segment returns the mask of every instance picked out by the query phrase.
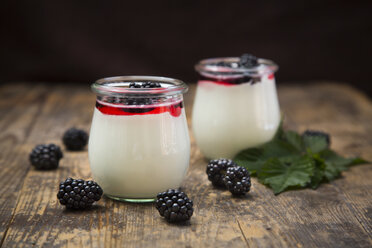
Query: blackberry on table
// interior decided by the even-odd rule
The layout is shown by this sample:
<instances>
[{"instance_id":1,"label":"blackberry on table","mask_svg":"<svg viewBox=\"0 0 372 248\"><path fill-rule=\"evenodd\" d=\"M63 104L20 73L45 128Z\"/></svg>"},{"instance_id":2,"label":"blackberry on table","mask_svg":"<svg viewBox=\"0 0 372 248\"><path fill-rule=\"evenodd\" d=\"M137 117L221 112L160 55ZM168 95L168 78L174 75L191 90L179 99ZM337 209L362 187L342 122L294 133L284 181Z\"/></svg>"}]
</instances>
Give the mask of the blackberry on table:
<instances>
[{"instance_id":1,"label":"blackberry on table","mask_svg":"<svg viewBox=\"0 0 372 248\"><path fill-rule=\"evenodd\" d=\"M63 155L62 151L61 151L60 147L54 144L41 144L43 145L38 145L34 147L29 156L29 159L31 163L36 169L41 170L46 170L55 169L59 166L59 162Z\"/></svg>"},{"instance_id":2,"label":"blackberry on table","mask_svg":"<svg viewBox=\"0 0 372 248\"><path fill-rule=\"evenodd\" d=\"M83 130L78 129L74 128L70 128L64 133L63 138L63 142L67 149L70 150L75 151L82 150L86 145L88 141L88 134Z\"/></svg>"},{"instance_id":3,"label":"blackberry on table","mask_svg":"<svg viewBox=\"0 0 372 248\"><path fill-rule=\"evenodd\" d=\"M327 133L319 131L310 130L306 130L302 135L302 136L315 137L321 137L325 138L328 145L329 147L330 143L330 135Z\"/></svg>"},{"instance_id":4,"label":"blackberry on table","mask_svg":"<svg viewBox=\"0 0 372 248\"><path fill-rule=\"evenodd\" d=\"M250 191L251 183L250 173L244 168L239 166L235 167L229 167L226 172L226 175L223 180L225 185L230 192L234 195L243 195L246 193Z\"/></svg>"},{"instance_id":5,"label":"blackberry on table","mask_svg":"<svg viewBox=\"0 0 372 248\"><path fill-rule=\"evenodd\" d=\"M100 200L103 193L103 191L97 183L93 181L87 181L80 179L67 178L64 182L60 183L58 192L57 197L60 203L70 209L84 209L89 207L96 201Z\"/></svg>"},{"instance_id":6,"label":"blackberry on table","mask_svg":"<svg viewBox=\"0 0 372 248\"><path fill-rule=\"evenodd\" d=\"M215 186L220 186L218 187L224 186L224 184L223 179L226 173L227 168L231 167L235 167L238 166L235 162L229 159L226 159L222 158L220 159L210 160L207 166L206 172L208 176L208 178L212 183Z\"/></svg>"},{"instance_id":7,"label":"blackberry on table","mask_svg":"<svg viewBox=\"0 0 372 248\"><path fill-rule=\"evenodd\" d=\"M162 216L169 222L177 222L189 220L193 214L194 209L193 208L193 203L184 192L178 190L170 189L157 195L156 207L160 214Z\"/></svg>"},{"instance_id":8,"label":"blackberry on table","mask_svg":"<svg viewBox=\"0 0 372 248\"><path fill-rule=\"evenodd\" d=\"M257 57L254 56L250 54L243 54L240 58L239 64L243 67L248 68L256 67L258 65L258 61Z\"/></svg>"}]
</instances>

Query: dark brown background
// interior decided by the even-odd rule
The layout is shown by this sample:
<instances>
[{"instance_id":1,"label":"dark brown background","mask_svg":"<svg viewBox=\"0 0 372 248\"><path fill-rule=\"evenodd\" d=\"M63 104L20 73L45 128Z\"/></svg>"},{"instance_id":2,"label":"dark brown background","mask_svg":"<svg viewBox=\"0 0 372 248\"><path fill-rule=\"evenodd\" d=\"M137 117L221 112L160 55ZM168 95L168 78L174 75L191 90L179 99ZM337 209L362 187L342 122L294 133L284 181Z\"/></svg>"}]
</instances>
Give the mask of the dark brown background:
<instances>
[{"instance_id":1,"label":"dark brown background","mask_svg":"<svg viewBox=\"0 0 372 248\"><path fill-rule=\"evenodd\" d=\"M304 82L312 80L330 80L350 83L372 94L370 82L372 31L372 1L242 1L202 1L180 0L156 1L127 1L79 0L49 1L1 0L0 19L1 30L0 49L0 82L19 81L78 82L89 83L100 77L130 74L162 75L179 78L189 82L197 79L192 66L202 58L221 56L238 56L244 52L249 52L261 57L273 59L281 66L278 75L278 82Z\"/></svg>"}]
</instances>

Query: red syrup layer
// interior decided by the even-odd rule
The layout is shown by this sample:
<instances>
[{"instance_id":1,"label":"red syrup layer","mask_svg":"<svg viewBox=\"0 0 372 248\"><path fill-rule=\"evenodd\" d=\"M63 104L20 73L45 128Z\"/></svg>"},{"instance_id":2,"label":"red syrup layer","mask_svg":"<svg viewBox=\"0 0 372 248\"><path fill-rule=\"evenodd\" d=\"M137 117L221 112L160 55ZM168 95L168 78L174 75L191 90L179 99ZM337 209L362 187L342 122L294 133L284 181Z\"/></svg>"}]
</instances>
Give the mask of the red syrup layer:
<instances>
[{"instance_id":1,"label":"red syrup layer","mask_svg":"<svg viewBox=\"0 0 372 248\"><path fill-rule=\"evenodd\" d=\"M118 104L114 107L115 104L109 105L105 105L104 103L96 101L96 107L101 113L109 115L123 115L127 116L138 115L161 114L162 113L169 112L172 116L177 117L181 115L182 111L183 105L182 101L172 105L164 106L142 107L122 107L124 106Z\"/></svg>"},{"instance_id":2,"label":"red syrup layer","mask_svg":"<svg viewBox=\"0 0 372 248\"><path fill-rule=\"evenodd\" d=\"M219 80L215 78L203 76L200 76L199 80L199 84L202 81L207 81L216 84L226 86L236 86L251 81L251 78L247 77L231 78L230 79L228 78L224 80ZM268 74L268 79L274 79L274 74L270 74L269 76Z\"/></svg>"}]
</instances>

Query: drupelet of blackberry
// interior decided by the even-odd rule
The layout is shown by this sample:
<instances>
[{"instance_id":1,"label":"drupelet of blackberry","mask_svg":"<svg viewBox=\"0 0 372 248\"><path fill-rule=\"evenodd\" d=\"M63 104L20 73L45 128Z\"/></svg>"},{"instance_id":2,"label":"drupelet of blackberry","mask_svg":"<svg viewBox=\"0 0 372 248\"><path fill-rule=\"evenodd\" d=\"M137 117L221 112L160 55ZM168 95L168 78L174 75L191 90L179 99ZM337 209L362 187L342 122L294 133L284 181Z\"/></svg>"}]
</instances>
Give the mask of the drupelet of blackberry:
<instances>
[{"instance_id":1,"label":"drupelet of blackberry","mask_svg":"<svg viewBox=\"0 0 372 248\"><path fill-rule=\"evenodd\" d=\"M86 145L88 141L88 135L84 130L73 128L69 128L64 134L62 139L64 144L68 150L75 151L82 150Z\"/></svg>"},{"instance_id":2,"label":"drupelet of blackberry","mask_svg":"<svg viewBox=\"0 0 372 248\"><path fill-rule=\"evenodd\" d=\"M221 187L225 186L223 180L224 177L226 173L226 170L230 167L234 167L238 166L235 162L229 159L222 158L220 159L210 160L207 166L206 172L208 176L208 178L212 183L215 186Z\"/></svg>"},{"instance_id":3,"label":"drupelet of blackberry","mask_svg":"<svg viewBox=\"0 0 372 248\"><path fill-rule=\"evenodd\" d=\"M330 143L330 135L327 133L321 131L307 130L302 134L303 138L304 136L313 137L321 137L325 138L328 145L329 147Z\"/></svg>"},{"instance_id":4,"label":"drupelet of blackberry","mask_svg":"<svg viewBox=\"0 0 372 248\"><path fill-rule=\"evenodd\" d=\"M243 195L248 192L250 191L251 183L250 173L243 167L238 166L236 167L229 167L226 172L226 174L223 180L225 185L230 192L234 195Z\"/></svg>"},{"instance_id":5,"label":"drupelet of blackberry","mask_svg":"<svg viewBox=\"0 0 372 248\"><path fill-rule=\"evenodd\" d=\"M156 82L147 82L135 83L133 82L129 84L129 88L160 88L162 87L160 83Z\"/></svg>"},{"instance_id":6,"label":"drupelet of blackberry","mask_svg":"<svg viewBox=\"0 0 372 248\"><path fill-rule=\"evenodd\" d=\"M59 162L63 155L62 151L61 151L60 147L54 144L41 144L43 145L38 145L34 147L29 156L30 163L37 169L40 170L46 170L55 169L59 166Z\"/></svg>"},{"instance_id":7,"label":"drupelet of blackberry","mask_svg":"<svg viewBox=\"0 0 372 248\"><path fill-rule=\"evenodd\" d=\"M178 190L170 189L166 191L158 194L156 202L156 207L160 214L162 216L169 222L177 222L189 220L193 214L194 211L193 206L193 201L189 199L187 195L183 192Z\"/></svg>"},{"instance_id":8,"label":"drupelet of blackberry","mask_svg":"<svg viewBox=\"0 0 372 248\"><path fill-rule=\"evenodd\" d=\"M60 203L70 209L84 209L89 207L96 201L100 200L103 193L102 189L96 182L92 181L87 181L80 179L67 178L64 182L61 182L59 186L59 190L57 194L57 197Z\"/></svg>"}]
</instances>

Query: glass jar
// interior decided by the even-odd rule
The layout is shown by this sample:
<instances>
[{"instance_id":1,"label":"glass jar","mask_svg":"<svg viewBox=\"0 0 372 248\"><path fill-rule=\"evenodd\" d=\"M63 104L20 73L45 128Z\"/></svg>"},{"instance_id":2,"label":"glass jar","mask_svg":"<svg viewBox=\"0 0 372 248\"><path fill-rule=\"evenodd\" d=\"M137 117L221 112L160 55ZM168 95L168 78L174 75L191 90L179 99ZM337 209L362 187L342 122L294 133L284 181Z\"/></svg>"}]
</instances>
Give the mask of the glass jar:
<instances>
[{"instance_id":1,"label":"glass jar","mask_svg":"<svg viewBox=\"0 0 372 248\"><path fill-rule=\"evenodd\" d=\"M236 57L228 57L226 58L213 58L200 61L195 67L200 77L198 83L193 109L192 125L195 138L198 146L205 157L209 159L226 158L232 159L238 153L244 149L257 146L269 141L272 139L280 123L281 116L278 101L274 73L279 67L270 60L262 59L258 59L256 65L250 68L245 68L240 65L240 58Z\"/></svg>"},{"instance_id":2,"label":"glass jar","mask_svg":"<svg viewBox=\"0 0 372 248\"><path fill-rule=\"evenodd\" d=\"M185 112L183 105L183 95L188 89L187 85L179 80L162 77L140 76L122 76L101 79L92 84L92 89L97 95L96 103L90 132L89 147L89 155L90 165L94 180L101 186L106 196L118 200L137 202L146 202L153 201L157 194L170 188L178 188L185 176L189 165L190 151L190 143ZM146 82L158 84L159 88L134 88L133 84L139 85Z\"/></svg>"}]
</instances>

